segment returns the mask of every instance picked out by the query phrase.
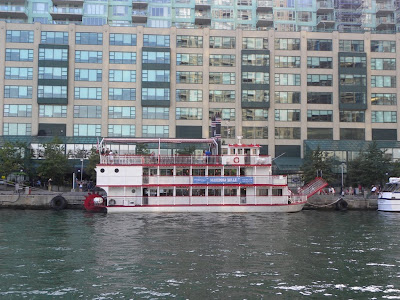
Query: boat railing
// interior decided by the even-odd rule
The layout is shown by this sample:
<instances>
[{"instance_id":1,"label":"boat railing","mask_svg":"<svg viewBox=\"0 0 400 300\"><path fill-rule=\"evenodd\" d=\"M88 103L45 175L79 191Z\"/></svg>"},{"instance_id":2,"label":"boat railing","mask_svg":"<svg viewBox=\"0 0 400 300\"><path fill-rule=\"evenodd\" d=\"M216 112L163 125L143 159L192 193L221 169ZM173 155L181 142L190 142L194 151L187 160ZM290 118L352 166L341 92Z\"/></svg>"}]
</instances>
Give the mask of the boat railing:
<instances>
[{"instance_id":1,"label":"boat railing","mask_svg":"<svg viewBox=\"0 0 400 300\"><path fill-rule=\"evenodd\" d=\"M121 155L100 155L100 164L123 165L202 165L206 164L213 165L241 165L245 164L256 165L267 165L271 164L271 156L260 156L238 155L208 156L196 156L174 155L170 156L166 155L149 155L145 156L139 155Z\"/></svg>"}]
</instances>

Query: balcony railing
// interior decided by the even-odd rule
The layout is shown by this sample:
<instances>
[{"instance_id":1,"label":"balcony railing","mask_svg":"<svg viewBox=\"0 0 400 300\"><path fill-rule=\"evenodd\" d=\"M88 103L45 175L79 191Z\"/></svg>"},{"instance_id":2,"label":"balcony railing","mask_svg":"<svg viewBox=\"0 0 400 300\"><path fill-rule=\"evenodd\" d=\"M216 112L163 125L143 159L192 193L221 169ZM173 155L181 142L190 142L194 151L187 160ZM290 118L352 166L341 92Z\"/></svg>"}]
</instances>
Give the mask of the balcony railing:
<instances>
[{"instance_id":1,"label":"balcony railing","mask_svg":"<svg viewBox=\"0 0 400 300\"><path fill-rule=\"evenodd\" d=\"M83 13L83 9L82 8L64 7L54 6L51 11L54 13L67 14L81 14Z\"/></svg>"},{"instance_id":2,"label":"balcony railing","mask_svg":"<svg viewBox=\"0 0 400 300\"><path fill-rule=\"evenodd\" d=\"M273 7L273 1L269 0L260 0L258 1L257 2L257 6L260 7Z\"/></svg>"},{"instance_id":3,"label":"balcony railing","mask_svg":"<svg viewBox=\"0 0 400 300\"><path fill-rule=\"evenodd\" d=\"M330 1L320 1L318 2L317 3L317 8L320 9L333 9L333 3Z\"/></svg>"},{"instance_id":4,"label":"balcony railing","mask_svg":"<svg viewBox=\"0 0 400 300\"><path fill-rule=\"evenodd\" d=\"M0 5L0 11L5 12L3 11L12 12L25 12L26 9L25 6L12 6L4 5Z\"/></svg>"}]
</instances>

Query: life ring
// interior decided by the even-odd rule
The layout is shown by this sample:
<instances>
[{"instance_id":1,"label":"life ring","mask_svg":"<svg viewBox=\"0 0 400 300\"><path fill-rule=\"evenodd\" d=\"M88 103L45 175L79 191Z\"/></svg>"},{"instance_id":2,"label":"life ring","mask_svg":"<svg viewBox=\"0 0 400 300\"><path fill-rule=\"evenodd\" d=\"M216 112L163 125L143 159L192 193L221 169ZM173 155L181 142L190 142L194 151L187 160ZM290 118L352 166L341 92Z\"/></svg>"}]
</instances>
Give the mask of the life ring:
<instances>
[{"instance_id":1,"label":"life ring","mask_svg":"<svg viewBox=\"0 0 400 300\"><path fill-rule=\"evenodd\" d=\"M234 157L233 162L235 163L239 163L240 159L239 161L239 157Z\"/></svg>"},{"instance_id":2,"label":"life ring","mask_svg":"<svg viewBox=\"0 0 400 300\"><path fill-rule=\"evenodd\" d=\"M110 206L112 206L116 205L116 201L114 199L110 199L108 202L109 207Z\"/></svg>"},{"instance_id":3,"label":"life ring","mask_svg":"<svg viewBox=\"0 0 400 300\"><path fill-rule=\"evenodd\" d=\"M346 211L348 207L348 203L344 200L341 198L337 203L336 201L336 206L335 204L336 210L341 211Z\"/></svg>"},{"instance_id":4,"label":"life ring","mask_svg":"<svg viewBox=\"0 0 400 300\"><path fill-rule=\"evenodd\" d=\"M67 202L65 198L61 196L57 196L53 198L50 203L51 208L58 211L66 208L68 203Z\"/></svg>"}]
</instances>

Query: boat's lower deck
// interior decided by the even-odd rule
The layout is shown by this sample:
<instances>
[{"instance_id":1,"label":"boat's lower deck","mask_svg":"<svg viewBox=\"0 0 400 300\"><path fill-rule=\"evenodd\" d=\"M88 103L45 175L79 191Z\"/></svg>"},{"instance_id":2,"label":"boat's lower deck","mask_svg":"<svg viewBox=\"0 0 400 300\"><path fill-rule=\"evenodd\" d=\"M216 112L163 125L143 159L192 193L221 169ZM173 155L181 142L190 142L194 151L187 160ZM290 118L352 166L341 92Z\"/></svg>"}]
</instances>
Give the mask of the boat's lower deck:
<instances>
[{"instance_id":1,"label":"boat's lower deck","mask_svg":"<svg viewBox=\"0 0 400 300\"><path fill-rule=\"evenodd\" d=\"M379 211L396 212L400 212L400 199L378 199L378 209Z\"/></svg>"}]
</instances>

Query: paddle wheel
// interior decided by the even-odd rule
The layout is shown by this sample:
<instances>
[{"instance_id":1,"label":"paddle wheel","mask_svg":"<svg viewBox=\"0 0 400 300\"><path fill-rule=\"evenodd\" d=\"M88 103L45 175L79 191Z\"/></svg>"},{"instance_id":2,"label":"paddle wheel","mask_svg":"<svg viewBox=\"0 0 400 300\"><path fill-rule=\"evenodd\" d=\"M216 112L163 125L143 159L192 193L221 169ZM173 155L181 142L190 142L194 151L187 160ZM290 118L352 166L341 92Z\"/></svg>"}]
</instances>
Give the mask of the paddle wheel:
<instances>
[{"instance_id":1,"label":"paddle wheel","mask_svg":"<svg viewBox=\"0 0 400 300\"><path fill-rule=\"evenodd\" d=\"M98 194L88 194L85 199L84 202L84 206L87 211L92 212L106 212L105 205L106 204L104 199L103 198L103 197Z\"/></svg>"}]
</instances>

